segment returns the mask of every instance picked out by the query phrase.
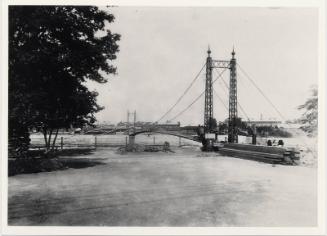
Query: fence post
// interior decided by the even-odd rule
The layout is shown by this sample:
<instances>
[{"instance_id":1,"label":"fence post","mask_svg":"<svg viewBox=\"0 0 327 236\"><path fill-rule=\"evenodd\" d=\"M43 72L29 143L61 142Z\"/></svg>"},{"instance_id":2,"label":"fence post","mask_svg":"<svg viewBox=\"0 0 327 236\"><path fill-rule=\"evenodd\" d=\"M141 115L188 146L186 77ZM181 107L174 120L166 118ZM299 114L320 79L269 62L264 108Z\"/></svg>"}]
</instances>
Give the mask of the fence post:
<instances>
[{"instance_id":1,"label":"fence post","mask_svg":"<svg viewBox=\"0 0 327 236\"><path fill-rule=\"evenodd\" d=\"M63 150L63 137L61 137L61 150Z\"/></svg>"},{"instance_id":2,"label":"fence post","mask_svg":"<svg viewBox=\"0 0 327 236\"><path fill-rule=\"evenodd\" d=\"M179 147L181 147L181 137L179 137Z\"/></svg>"},{"instance_id":3,"label":"fence post","mask_svg":"<svg viewBox=\"0 0 327 236\"><path fill-rule=\"evenodd\" d=\"M128 136L126 136L125 139L126 149L128 145Z\"/></svg>"},{"instance_id":4,"label":"fence post","mask_svg":"<svg viewBox=\"0 0 327 236\"><path fill-rule=\"evenodd\" d=\"M153 145L155 145L155 136L153 136Z\"/></svg>"},{"instance_id":5,"label":"fence post","mask_svg":"<svg viewBox=\"0 0 327 236\"><path fill-rule=\"evenodd\" d=\"M97 136L93 136L95 137L94 145L96 150L97 144Z\"/></svg>"}]
</instances>

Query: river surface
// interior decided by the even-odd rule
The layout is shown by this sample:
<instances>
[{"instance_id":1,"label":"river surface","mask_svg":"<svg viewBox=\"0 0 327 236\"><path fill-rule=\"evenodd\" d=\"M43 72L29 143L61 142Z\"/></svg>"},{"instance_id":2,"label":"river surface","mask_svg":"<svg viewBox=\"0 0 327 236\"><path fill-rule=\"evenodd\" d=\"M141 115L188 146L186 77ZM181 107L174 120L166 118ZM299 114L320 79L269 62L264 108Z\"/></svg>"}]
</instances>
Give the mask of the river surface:
<instances>
[{"instance_id":1,"label":"river surface","mask_svg":"<svg viewBox=\"0 0 327 236\"><path fill-rule=\"evenodd\" d=\"M95 143L99 144L124 145L129 136L121 134L111 135L86 135L76 134L72 135L68 134L59 134L57 140L58 145L63 137L64 144L81 144L94 145ZM171 146L188 145L193 145L198 146L202 144L190 140L173 136L172 135L154 134L146 135L148 134L141 134L137 135L135 141L139 144L162 144L165 142L169 142ZM300 147L304 148L308 147L315 148L317 140L315 139L309 138L302 134L300 134L290 138L270 137L258 137L257 140L258 144L262 145L266 145L268 139L272 140L276 140L276 144L280 138L284 141L285 146L292 147ZM44 140L43 135L39 134L31 134L31 144L38 145L44 144ZM251 143L252 141L251 137L239 136L239 143ZM218 135L218 141L227 141L227 135Z\"/></svg>"}]
</instances>

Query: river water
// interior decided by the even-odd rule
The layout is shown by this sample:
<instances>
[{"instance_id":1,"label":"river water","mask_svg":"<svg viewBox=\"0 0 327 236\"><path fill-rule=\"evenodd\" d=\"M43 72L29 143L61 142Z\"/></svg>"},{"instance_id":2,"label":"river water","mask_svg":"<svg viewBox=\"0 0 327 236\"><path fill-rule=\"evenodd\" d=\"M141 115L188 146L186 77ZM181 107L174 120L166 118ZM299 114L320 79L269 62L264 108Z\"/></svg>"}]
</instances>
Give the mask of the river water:
<instances>
[{"instance_id":1,"label":"river water","mask_svg":"<svg viewBox=\"0 0 327 236\"><path fill-rule=\"evenodd\" d=\"M95 143L100 146L104 144L115 146L116 145L125 145L128 140L128 136L123 134L109 135L89 135L73 134L75 135L67 134L59 134L57 139L57 143L60 144L62 137L64 145L67 144L74 145L72 144L87 145L94 145ZM169 142L173 146L188 145L197 146L201 146L201 143L190 140L169 135L159 134L141 134L136 136L135 141L138 144L149 145L156 144L161 145L165 142ZM316 149L317 140L313 138L309 138L299 134L290 138L268 137L258 137L256 142L260 145L266 145L268 139L277 141L281 138L284 142L285 146L290 147L297 147L303 149L309 148L312 149ZM43 135L39 134L31 134L31 145L44 145L44 140ZM251 137L239 136L239 143L252 143ZM218 135L218 141L227 141L227 135Z\"/></svg>"}]
</instances>

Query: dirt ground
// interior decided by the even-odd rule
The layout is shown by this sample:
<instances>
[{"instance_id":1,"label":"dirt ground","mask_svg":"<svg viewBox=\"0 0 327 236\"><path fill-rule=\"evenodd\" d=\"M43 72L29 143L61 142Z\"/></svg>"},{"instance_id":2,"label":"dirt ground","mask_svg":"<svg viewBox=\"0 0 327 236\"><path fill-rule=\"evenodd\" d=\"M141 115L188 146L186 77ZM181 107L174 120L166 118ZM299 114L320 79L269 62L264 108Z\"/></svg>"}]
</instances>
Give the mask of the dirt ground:
<instances>
[{"instance_id":1,"label":"dirt ground","mask_svg":"<svg viewBox=\"0 0 327 236\"><path fill-rule=\"evenodd\" d=\"M316 226L317 208L316 204L317 194L317 171L315 167L274 165L253 161L227 157L212 153L202 153L197 147L176 149L174 153L134 153L122 155L115 152L115 148L96 150L92 155L72 157L70 158L84 158L102 163L92 167L40 173L36 174L26 174L9 177L9 202L8 211L9 225L85 226L267 226Z\"/></svg>"}]
</instances>

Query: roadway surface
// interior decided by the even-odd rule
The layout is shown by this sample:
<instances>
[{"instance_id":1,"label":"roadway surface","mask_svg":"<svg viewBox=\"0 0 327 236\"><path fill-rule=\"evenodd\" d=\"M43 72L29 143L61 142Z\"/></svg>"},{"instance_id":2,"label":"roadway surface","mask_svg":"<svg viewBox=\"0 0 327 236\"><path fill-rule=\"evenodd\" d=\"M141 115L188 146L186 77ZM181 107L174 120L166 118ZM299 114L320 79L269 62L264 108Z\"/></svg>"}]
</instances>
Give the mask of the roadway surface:
<instances>
[{"instance_id":1,"label":"roadway surface","mask_svg":"<svg viewBox=\"0 0 327 236\"><path fill-rule=\"evenodd\" d=\"M176 149L176 153L118 154L112 149L106 149L98 150L92 155L71 158L85 158L102 162L102 164L91 167L79 169L69 169L61 171L13 176L9 178L9 225L90 226L316 226L316 168L300 166L288 166L267 164L253 161L226 157L201 152L194 148Z\"/></svg>"}]
</instances>

